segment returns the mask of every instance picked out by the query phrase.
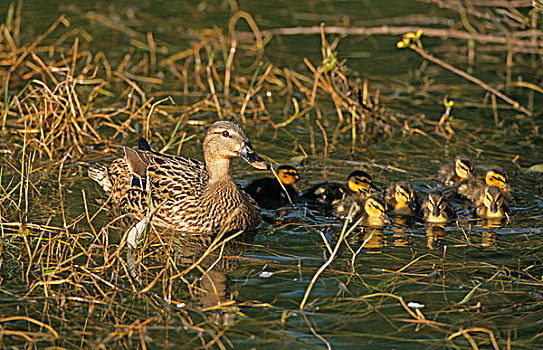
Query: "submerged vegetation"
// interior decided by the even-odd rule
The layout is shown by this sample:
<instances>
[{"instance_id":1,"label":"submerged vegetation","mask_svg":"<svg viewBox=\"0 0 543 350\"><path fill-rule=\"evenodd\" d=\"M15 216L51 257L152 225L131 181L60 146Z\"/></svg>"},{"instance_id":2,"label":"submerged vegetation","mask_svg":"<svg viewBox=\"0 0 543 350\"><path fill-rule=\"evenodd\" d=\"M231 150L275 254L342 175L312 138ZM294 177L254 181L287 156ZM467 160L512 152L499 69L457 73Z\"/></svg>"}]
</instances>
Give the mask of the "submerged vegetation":
<instances>
[{"instance_id":1,"label":"submerged vegetation","mask_svg":"<svg viewBox=\"0 0 543 350\"><path fill-rule=\"evenodd\" d=\"M0 164L0 343L4 347L179 347L189 347L338 346L353 345L470 348L540 348L542 343L542 189L540 175L523 171L541 159L541 95L543 37L540 1L479 0L468 2L426 0L431 16L401 16L359 26L347 17L332 20L333 24L262 29L252 13L238 9L235 1L228 2L231 13L226 27L186 28L186 24L134 9L83 10L71 4L57 19L39 19L48 25L36 36L22 0L9 5L0 29L0 78L2 82ZM339 223L297 206L278 209L256 236L246 235L189 238L150 228L135 251L128 249L127 236L133 222L98 191L86 174L89 164L120 155L119 145L134 145L139 135L151 140L156 151L199 157L201 134L217 118L241 122L272 163L307 164L301 172L306 188L324 178L342 179L356 166L372 172L377 182L410 178L426 193L437 172L436 160L453 159L456 153L468 152L486 164L495 162L514 171L513 220L497 226L469 219L465 207L455 224L445 227L397 222L389 228L363 228L349 222ZM408 79L375 80L353 67L353 59L344 60L342 44L360 35L370 39L391 34L406 67ZM296 57L296 63L286 64L276 52L292 35L319 38L308 57ZM115 37L115 49L102 42L105 37ZM207 11L188 6L192 17Z\"/></svg>"}]
</instances>

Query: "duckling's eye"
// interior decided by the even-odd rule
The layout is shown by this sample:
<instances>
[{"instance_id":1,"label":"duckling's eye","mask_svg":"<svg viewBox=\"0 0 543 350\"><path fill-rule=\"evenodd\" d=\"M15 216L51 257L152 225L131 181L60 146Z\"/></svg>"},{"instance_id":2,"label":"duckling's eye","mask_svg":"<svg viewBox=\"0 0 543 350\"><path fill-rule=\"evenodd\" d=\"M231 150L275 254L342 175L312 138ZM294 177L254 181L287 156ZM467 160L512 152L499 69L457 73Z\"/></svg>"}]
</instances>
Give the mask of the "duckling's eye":
<instances>
[{"instance_id":1,"label":"duckling's eye","mask_svg":"<svg viewBox=\"0 0 543 350\"><path fill-rule=\"evenodd\" d=\"M502 177L496 176L492 177L492 180L498 182L505 183L505 181Z\"/></svg>"},{"instance_id":2,"label":"duckling's eye","mask_svg":"<svg viewBox=\"0 0 543 350\"><path fill-rule=\"evenodd\" d=\"M230 135L228 131L226 130L225 129L222 133L222 136L225 137L229 137Z\"/></svg>"}]
</instances>

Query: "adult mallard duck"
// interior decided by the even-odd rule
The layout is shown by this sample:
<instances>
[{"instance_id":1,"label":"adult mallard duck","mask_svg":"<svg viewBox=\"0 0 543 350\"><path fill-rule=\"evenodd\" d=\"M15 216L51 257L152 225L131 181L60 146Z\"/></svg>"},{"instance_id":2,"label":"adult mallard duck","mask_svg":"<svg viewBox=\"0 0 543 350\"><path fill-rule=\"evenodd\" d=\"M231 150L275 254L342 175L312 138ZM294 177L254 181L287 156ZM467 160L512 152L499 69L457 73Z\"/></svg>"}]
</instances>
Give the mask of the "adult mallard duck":
<instances>
[{"instance_id":1,"label":"adult mallard duck","mask_svg":"<svg viewBox=\"0 0 543 350\"><path fill-rule=\"evenodd\" d=\"M233 182L230 174L232 158L241 157L257 169L267 169L266 163L253 149L249 140L239 125L228 121L217 121L207 131L203 145L205 162L188 158L168 155L151 151L146 141L141 142L139 151L124 146L125 156L115 160L110 167L96 166L89 169L89 176L100 184L103 188L121 208L141 221L150 220L151 223L162 227L171 228L194 234L212 234L222 231L229 232L255 229L261 222L260 209L253 199Z\"/></svg>"},{"instance_id":2,"label":"adult mallard duck","mask_svg":"<svg viewBox=\"0 0 543 350\"><path fill-rule=\"evenodd\" d=\"M403 181L391 184L387 189L385 193L385 200L388 207L392 214L399 215L416 215L418 208L418 204L415 191L413 185L406 181Z\"/></svg>"},{"instance_id":3,"label":"adult mallard duck","mask_svg":"<svg viewBox=\"0 0 543 350\"><path fill-rule=\"evenodd\" d=\"M504 218L507 214L509 210L507 205L502 191L503 190L496 186L486 186L478 191L474 205L474 211L476 216L481 218L490 219L500 219Z\"/></svg>"},{"instance_id":4,"label":"adult mallard duck","mask_svg":"<svg viewBox=\"0 0 543 350\"><path fill-rule=\"evenodd\" d=\"M348 219L353 222L355 222L361 218L361 225L373 227L380 227L388 224L390 220L386 213L387 207L385 202L380 196L373 195L365 199L353 196L350 196L345 200L340 201L333 206L333 211L335 216L344 220Z\"/></svg>"},{"instance_id":5,"label":"adult mallard duck","mask_svg":"<svg viewBox=\"0 0 543 350\"><path fill-rule=\"evenodd\" d=\"M430 192L428 196L424 201L422 205L422 216L425 221L431 223L445 223L456 218L456 212L453 207L449 204L442 191L438 190L433 190L435 191Z\"/></svg>"},{"instance_id":6,"label":"adult mallard duck","mask_svg":"<svg viewBox=\"0 0 543 350\"><path fill-rule=\"evenodd\" d=\"M376 189L375 184L374 186L370 175L364 171L360 170L355 170L349 174L346 184L334 182L326 182L315 185L308 189L300 198L301 201L311 204L332 206L341 201L345 200L350 196L355 196L363 199L369 196L371 189Z\"/></svg>"},{"instance_id":7,"label":"adult mallard duck","mask_svg":"<svg viewBox=\"0 0 543 350\"><path fill-rule=\"evenodd\" d=\"M512 189L508 181L506 172L501 168L493 166L488 168L480 174L470 177L466 183L462 184L458 187L458 193L463 196L473 201L477 200L477 196L480 192L480 190L487 186L495 186L501 188L505 196L509 198Z\"/></svg>"},{"instance_id":8,"label":"adult mallard duck","mask_svg":"<svg viewBox=\"0 0 543 350\"><path fill-rule=\"evenodd\" d=\"M251 182L244 190L257 202L260 207L267 208L276 208L289 203L288 197L291 201L295 201L299 193L296 184L301 178L296 168L289 165L282 165L277 168L277 179L274 177L266 177L257 179Z\"/></svg>"},{"instance_id":9,"label":"adult mallard duck","mask_svg":"<svg viewBox=\"0 0 543 350\"><path fill-rule=\"evenodd\" d=\"M455 159L454 163L447 164L440 168L438 174L439 179L445 187L455 187L459 186L463 182L468 180L472 174L474 169L473 163L470 158L464 156L460 156Z\"/></svg>"}]
</instances>

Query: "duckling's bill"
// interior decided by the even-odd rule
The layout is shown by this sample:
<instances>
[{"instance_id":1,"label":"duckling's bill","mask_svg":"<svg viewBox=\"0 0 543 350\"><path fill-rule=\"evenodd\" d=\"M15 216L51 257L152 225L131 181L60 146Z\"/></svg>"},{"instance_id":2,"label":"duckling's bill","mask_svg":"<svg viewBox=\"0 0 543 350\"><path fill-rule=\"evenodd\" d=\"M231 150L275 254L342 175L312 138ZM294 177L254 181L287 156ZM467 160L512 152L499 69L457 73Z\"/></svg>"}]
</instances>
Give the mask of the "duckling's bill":
<instances>
[{"instance_id":1,"label":"duckling's bill","mask_svg":"<svg viewBox=\"0 0 543 350\"><path fill-rule=\"evenodd\" d=\"M243 142L238 155L245 160L251 165L257 169L266 170L268 169L268 163L260 156L255 152L250 142Z\"/></svg>"}]
</instances>

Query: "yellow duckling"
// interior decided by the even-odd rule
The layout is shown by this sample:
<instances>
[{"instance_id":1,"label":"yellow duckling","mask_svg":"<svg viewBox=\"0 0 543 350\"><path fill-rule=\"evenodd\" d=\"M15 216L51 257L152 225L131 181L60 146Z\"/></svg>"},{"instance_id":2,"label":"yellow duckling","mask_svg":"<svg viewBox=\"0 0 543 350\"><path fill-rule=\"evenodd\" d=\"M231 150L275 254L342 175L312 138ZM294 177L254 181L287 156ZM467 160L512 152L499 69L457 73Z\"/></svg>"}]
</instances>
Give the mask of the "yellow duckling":
<instances>
[{"instance_id":1,"label":"yellow duckling","mask_svg":"<svg viewBox=\"0 0 543 350\"><path fill-rule=\"evenodd\" d=\"M445 223L456 218L456 213L453 207L449 204L444 195L440 190L435 190L430 192L428 196L424 201L422 205L422 214L423 218L426 222L433 223Z\"/></svg>"},{"instance_id":2,"label":"yellow duckling","mask_svg":"<svg viewBox=\"0 0 543 350\"><path fill-rule=\"evenodd\" d=\"M459 186L458 191L459 194L473 201L477 200L477 195L479 194L479 190L487 186L495 186L501 188L503 192L506 197L510 197L511 191L512 193L512 188L508 182L507 174L503 169L496 167L489 167L483 174L478 176L472 177L466 183Z\"/></svg>"},{"instance_id":3,"label":"yellow duckling","mask_svg":"<svg viewBox=\"0 0 543 350\"><path fill-rule=\"evenodd\" d=\"M445 165L439 170L438 175L439 179L445 187L455 187L468 180L472 174L474 169L473 163L470 158L464 156L460 156L456 158L454 163Z\"/></svg>"},{"instance_id":4,"label":"yellow duckling","mask_svg":"<svg viewBox=\"0 0 543 350\"><path fill-rule=\"evenodd\" d=\"M289 165L282 165L278 167L276 172L278 179L270 177L259 178L251 182L244 190L257 202L260 207L267 208L276 208L288 204L289 202L288 198L292 201L296 201L299 192L295 184L299 181L301 177L298 172L297 169ZM283 187L281 185L278 180L282 183ZM288 193L288 197L285 191Z\"/></svg>"},{"instance_id":5,"label":"yellow duckling","mask_svg":"<svg viewBox=\"0 0 543 350\"><path fill-rule=\"evenodd\" d=\"M475 202L475 213L478 217L482 218L491 219L500 219L504 218L507 214L509 210L507 205L502 191L499 187L493 186L486 186L478 191L477 198Z\"/></svg>"},{"instance_id":6,"label":"yellow duckling","mask_svg":"<svg viewBox=\"0 0 543 350\"><path fill-rule=\"evenodd\" d=\"M374 186L370 175L364 171L360 170L355 170L348 175L347 184L343 184L335 182L328 182L317 184L306 191L300 198L301 201L312 204L329 205L333 205L353 195L360 198L366 198L369 194L372 188L376 189L375 184Z\"/></svg>"},{"instance_id":7,"label":"yellow duckling","mask_svg":"<svg viewBox=\"0 0 543 350\"><path fill-rule=\"evenodd\" d=\"M112 200L118 204L128 213L140 220L137 226L142 228L147 220L158 226L179 230L189 233L210 235L222 231L229 232L255 229L262 222L259 208L255 201L234 183L230 173L232 158L241 157L257 169L266 169L267 165L261 157L255 152L243 130L238 124L227 121L217 121L208 129L203 143L204 161L152 152L147 142L140 142L140 150L125 147L125 156L115 160L109 168L102 166L95 166L89 169L89 176L100 184L104 190L110 193Z\"/></svg>"},{"instance_id":8,"label":"yellow duckling","mask_svg":"<svg viewBox=\"0 0 543 350\"><path fill-rule=\"evenodd\" d=\"M362 217L361 225L373 227L381 227L389 223L390 219L386 214L387 207L385 202L379 196L373 196L369 197L364 200L354 196L350 196L346 200L336 203L333 207L333 211L335 216L342 219L348 219L353 222L355 222Z\"/></svg>"},{"instance_id":9,"label":"yellow duckling","mask_svg":"<svg viewBox=\"0 0 543 350\"><path fill-rule=\"evenodd\" d=\"M400 215L416 215L418 208L418 204L414 188L412 184L406 181L402 181L393 184L388 187L385 193L385 200L389 209L393 214Z\"/></svg>"}]
</instances>

